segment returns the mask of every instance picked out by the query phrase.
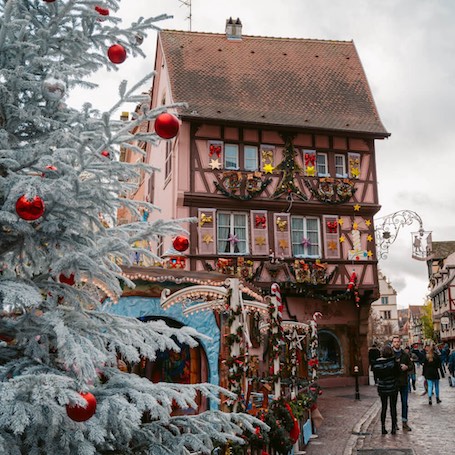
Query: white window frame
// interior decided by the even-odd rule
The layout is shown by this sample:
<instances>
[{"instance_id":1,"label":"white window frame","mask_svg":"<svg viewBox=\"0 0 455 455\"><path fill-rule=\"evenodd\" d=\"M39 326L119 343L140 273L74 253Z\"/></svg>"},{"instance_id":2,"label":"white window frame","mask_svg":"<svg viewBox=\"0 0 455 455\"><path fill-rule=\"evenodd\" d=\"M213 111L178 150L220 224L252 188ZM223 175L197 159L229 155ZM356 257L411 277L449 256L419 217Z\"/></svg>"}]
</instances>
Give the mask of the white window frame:
<instances>
[{"instance_id":1,"label":"white window frame","mask_svg":"<svg viewBox=\"0 0 455 455\"><path fill-rule=\"evenodd\" d=\"M335 165L335 177L338 178L346 178L348 177L346 165L346 156L343 154L336 154L334 155ZM341 159L342 163L341 164L337 164L337 159ZM343 172L339 172L340 169Z\"/></svg>"},{"instance_id":2,"label":"white window frame","mask_svg":"<svg viewBox=\"0 0 455 455\"><path fill-rule=\"evenodd\" d=\"M381 304L383 305L387 305L389 304L388 299L388 297L386 296L382 296L381 299Z\"/></svg>"},{"instance_id":3,"label":"white window frame","mask_svg":"<svg viewBox=\"0 0 455 455\"><path fill-rule=\"evenodd\" d=\"M230 170L239 170L239 145L237 144L226 144L225 142L224 147L224 168ZM235 160L235 165L228 165L228 159L234 163ZM233 150L236 150L235 155L235 156L231 153L229 153Z\"/></svg>"},{"instance_id":4,"label":"white window frame","mask_svg":"<svg viewBox=\"0 0 455 455\"><path fill-rule=\"evenodd\" d=\"M292 249L293 257L302 258L321 258L321 226L320 219L317 217L291 216L291 237ZM308 238L308 220L315 220L317 223L317 254L309 254L308 249L315 246L313 243L310 247L306 246L303 247L304 253L295 253L298 246L300 250L302 237ZM296 230L294 226L294 220L303 220L303 229ZM295 232L298 232L298 241L294 242Z\"/></svg>"},{"instance_id":5,"label":"white window frame","mask_svg":"<svg viewBox=\"0 0 455 455\"><path fill-rule=\"evenodd\" d=\"M254 145L244 145L244 169L247 171L257 171L258 169L258 147ZM247 156L247 150L251 150L254 151L254 164L253 162L253 158ZM255 165L249 166L246 164L250 162Z\"/></svg>"},{"instance_id":6,"label":"white window frame","mask_svg":"<svg viewBox=\"0 0 455 455\"><path fill-rule=\"evenodd\" d=\"M316 153L316 171L318 176L321 177L329 177L330 175L328 172L328 157L327 153ZM324 168L324 172L319 172L319 170L321 166ZM324 163L320 163L320 158L322 159L323 158Z\"/></svg>"},{"instance_id":7,"label":"white window frame","mask_svg":"<svg viewBox=\"0 0 455 455\"><path fill-rule=\"evenodd\" d=\"M249 218L247 213L243 212L231 212L217 211L217 253L221 255L240 255L240 256L249 254ZM229 251L226 251L227 242L227 238L232 234L236 234L236 227L237 229L237 233L239 228L245 228L245 239L240 241L236 244L229 243ZM229 232L228 237L223 237L221 233L220 229L228 226L221 226L220 219L223 215L230 215L229 226ZM240 214L244 219L244 224L241 226L235 226L235 216ZM245 250L235 251L236 245L237 247L240 242L245 245Z\"/></svg>"}]
</instances>

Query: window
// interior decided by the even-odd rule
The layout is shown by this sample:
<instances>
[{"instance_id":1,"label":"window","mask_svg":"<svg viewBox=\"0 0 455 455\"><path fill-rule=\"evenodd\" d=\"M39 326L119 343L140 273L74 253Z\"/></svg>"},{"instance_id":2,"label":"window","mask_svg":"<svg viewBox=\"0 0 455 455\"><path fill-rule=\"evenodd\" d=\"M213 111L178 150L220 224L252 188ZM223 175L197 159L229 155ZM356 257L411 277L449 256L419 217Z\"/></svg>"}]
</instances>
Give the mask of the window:
<instances>
[{"instance_id":1,"label":"window","mask_svg":"<svg viewBox=\"0 0 455 455\"><path fill-rule=\"evenodd\" d=\"M339 178L345 178L347 177L346 166L346 160L344 155L336 154L335 155L335 169L336 177Z\"/></svg>"},{"instance_id":2,"label":"window","mask_svg":"<svg viewBox=\"0 0 455 455\"><path fill-rule=\"evenodd\" d=\"M390 320L391 318L391 311L389 310L385 311L381 311L381 318L384 320Z\"/></svg>"},{"instance_id":3,"label":"window","mask_svg":"<svg viewBox=\"0 0 455 455\"><path fill-rule=\"evenodd\" d=\"M258 148L255 146L246 145L244 148L244 169L247 171L254 171L258 170Z\"/></svg>"},{"instance_id":4,"label":"window","mask_svg":"<svg viewBox=\"0 0 455 455\"><path fill-rule=\"evenodd\" d=\"M327 155L328 154L322 153L318 153L316 157L316 162L317 172L318 176L328 176Z\"/></svg>"},{"instance_id":5,"label":"window","mask_svg":"<svg viewBox=\"0 0 455 455\"><path fill-rule=\"evenodd\" d=\"M162 257L162 256L164 252L164 237L160 235L159 235L156 242L157 245L156 254L158 257Z\"/></svg>"},{"instance_id":6,"label":"window","mask_svg":"<svg viewBox=\"0 0 455 455\"><path fill-rule=\"evenodd\" d=\"M318 330L318 348L319 370L321 375L339 372L342 366L342 355L339 341L334 334L325 330Z\"/></svg>"},{"instance_id":7,"label":"window","mask_svg":"<svg viewBox=\"0 0 455 455\"><path fill-rule=\"evenodd\" d=\"M388 297L381 297L381 304L387 305L389 303L388 301Z\"/></svg>"},{"instance_id":8,"label":"window","mask_svg":"<svg viewBox=\"0 0 455 455\"><path fill-rule=\"evenodd\" d=\"M235 170L239 169L239 150L238 145L234 144L225 144L225 169L230 169Z\"/></svg>"},{"instance_id":9,"label":"window","mask_svg":"<svg viewBox=\"0 0 455 455\"><path fill-rule=\"evenodd\" d=\"M320 236L319 221L317 218L301 217L291 217L291 235L293 256L298 257L320 257Z\"/></svg>"},{"instance_id":10,"label":"window","mask_svg":"<svg viewBox=\"0 0 455 455\"><path fill-rule=\"evenodd\" d=\"M168 141L166 142L165 163L165 183L166 183L170 180L172 171L172 141Z\"/></svg>"},{"instance_id":11,"label":"window","mask_svg":"<svg viewBox=\"0 0 455 455\"><path fill-rule=\"evenodd\" d=\"M219 254L227 253L228 254L246 254L248 242L247 233L247 214L237 213L218 212L217 217L217 228L218 250Z\"/></svg>"}]
</instances>

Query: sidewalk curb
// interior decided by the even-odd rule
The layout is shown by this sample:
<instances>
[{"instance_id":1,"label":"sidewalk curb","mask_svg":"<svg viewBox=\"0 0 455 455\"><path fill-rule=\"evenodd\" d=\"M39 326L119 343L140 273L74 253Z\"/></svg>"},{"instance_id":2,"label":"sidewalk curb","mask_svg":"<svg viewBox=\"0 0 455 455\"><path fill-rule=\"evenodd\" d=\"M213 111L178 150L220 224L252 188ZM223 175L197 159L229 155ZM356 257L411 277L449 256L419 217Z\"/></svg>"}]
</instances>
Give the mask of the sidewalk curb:
<instances>
[{"instance_id":1,"label":"sidewalk curb","mask_svg":"<svg viewBox=\"0 0 455 455\"><path fill-rule=\"evenodd\" d=\"M356 447L358 441L364 431L367 430L372 421L373 421L380 411L381 405L379 398L377 398L370 408L366 411L359 421L353 426L352 432L344 448L343 455L353 455L353 452Z\"/></svg>"}]
</instances>

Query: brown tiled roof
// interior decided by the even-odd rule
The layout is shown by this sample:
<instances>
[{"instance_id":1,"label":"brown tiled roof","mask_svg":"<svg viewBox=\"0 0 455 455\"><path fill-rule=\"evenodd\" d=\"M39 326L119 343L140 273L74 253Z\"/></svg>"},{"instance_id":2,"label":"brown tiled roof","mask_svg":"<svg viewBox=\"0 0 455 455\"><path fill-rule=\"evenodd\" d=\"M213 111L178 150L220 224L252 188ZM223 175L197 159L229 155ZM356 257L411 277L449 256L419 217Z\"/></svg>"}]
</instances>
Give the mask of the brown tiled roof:
<instances>
[{"instance_id":1,"label":"brown tiled roof","mask_svg":"<svg viewBox=\"0 0 455 455\"><path fill-rule=\"evenodd\" d=\"M423 306L424 305L409 305L409 311L411 315L416 316L420 316L422 312Z\"/></svg>"},{"instance_id":2,"label":"brown tiled roof","mask_svg":"<svg viewBox=\"0 0 455 455\"><path fill-rule=\"evenodd\" d=\"M378 137L385 137L389 135L381 122L359 57L352 41L328 41L305 39L244 36L238 41L228 40L224 34L219 34L165 30L159 33L169 72L174 102L188 102L189 108L181 115L205 119L216 119L302 128L323 129L368 133Z\"/></svg>"},{"instance_id":3,"label":"brown tiled roof","mask_svg":"<svg viewBox=\"0 0 455 455\"><path fill-rule=\"evenodd\" d=\"M443 241L441 242L432 242L432 259L444 259L446 258L455 251L455 241Z\"/></svg>"}]
</instances>

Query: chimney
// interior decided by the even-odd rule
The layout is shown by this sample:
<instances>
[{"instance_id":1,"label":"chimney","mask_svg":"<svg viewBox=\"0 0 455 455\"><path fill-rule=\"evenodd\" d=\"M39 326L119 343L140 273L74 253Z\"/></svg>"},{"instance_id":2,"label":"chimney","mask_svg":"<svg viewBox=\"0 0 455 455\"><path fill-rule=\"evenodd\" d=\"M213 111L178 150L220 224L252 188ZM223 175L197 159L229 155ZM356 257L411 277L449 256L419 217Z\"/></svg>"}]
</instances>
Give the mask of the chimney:
<instances>
[{"instance_id":1,"label":"chimney","mask_svg":"<svg viewBox=\"0 0 455 455\"><path fill-rule=\"evenodd\" d=\"M228 40L241 40L242 38L242 24L239 18L234 22L231 16L226 22L226 36Z\"/></svg>"}]
</instances>

